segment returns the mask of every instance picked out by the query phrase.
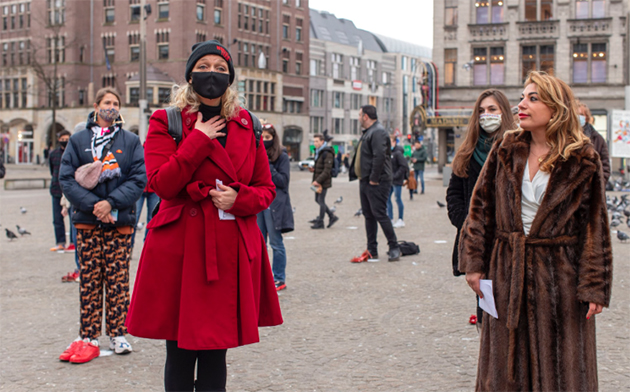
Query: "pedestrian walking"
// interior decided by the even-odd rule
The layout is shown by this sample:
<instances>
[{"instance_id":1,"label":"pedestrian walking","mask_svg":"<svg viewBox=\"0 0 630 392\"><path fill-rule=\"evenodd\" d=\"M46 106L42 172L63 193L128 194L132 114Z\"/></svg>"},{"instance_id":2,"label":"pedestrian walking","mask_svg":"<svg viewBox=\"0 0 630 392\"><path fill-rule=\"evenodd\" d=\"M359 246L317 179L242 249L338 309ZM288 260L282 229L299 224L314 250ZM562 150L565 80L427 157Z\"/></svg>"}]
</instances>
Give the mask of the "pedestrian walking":
<instances>
[{"instance_id":1,"label":"pedestrian walking","mask_svg":"<svg viewBox=\"0 0 630 392\"><path fill-rule=\"evenodd\" d=\"M491 281L498 318L487 317L482 324L476 389L492 391L514 390L583 391L598 391L596 332L595 318L610 301L612 278L612 254L601 161L579 123L577 106L571 88L560 79L542 72L531 71L528 76L519 106L520 130L505 133L502 143L494 145L482 169L470 203L470 212L461 230L459 270L466 273L466 280L474 292L481 297L480 281L482 277Z\"/></svg>"},{"instance_id":2,"label":"pedestrian walking","mask_svg":"<svg viewBox=\"0 0 630 392\"><path fill-rule=\"evenodd\" d=\"M416 139L414 143L414 150L411 157L411 161L413 164L413 168L414 170L416 183L418 183L418 179L420 179L421 190L421 194L424 194L425 189L424 176L425 164L428 156L427 151L423 144L422 140ZM414 193L418 194L417 187Z\"/></svg>"},{"instance_id":3,"label":"pedestrian walking","mask_svg":"<svg viewBox=\"0 0 630 392\"><path fill-rule=\"evenodd\" d=\"M115 89L107 87L98 91L95 98L94 110L88 117L86 128L72 136L62 159L59 177L64 194L72 204L72 220L77 230L77 248L80 266L80 336L59 356L60 360L75 363L89 362L100 355L98 338L101 334L103 318L103 290L106 294L105 324L110 348L117 354L131 353L132 348L125 338L127 331L124 324L129 302L129 265L131 236L136 223L135 204L146 184L143 150L138 136L121 128L124 122L120 113L120 96ZM84 177L79 169L87 164L96 169ZM93 165L97 161L101 162L99 166ZM88 184L93 179L95 184Z\"/></svg>"},{"instance_id":4,"label":"pedestrian walking","mask_svg":"<svg viewBox=\"0 0 630 392\"><path fill-rule=\"evenodd\" d=\"M404 212L404 207L402 199L402 187L406 180L409 174L409 166L407 161L404 156L404 150L399 144L399 139L393 135L391 136L392 152L391 156L393 177L392 184L387 202L387 213L389 218L392 222L394 228L403 228L405 225L403 218ZM394 221L393 206L391 199L392 194L394 194L398 208L398 220Z\"/></svg>"},{"instance_id":5,"label":"pedestrian walking","mask_svg":"<svg viewBox=\"0 0 630 392\"><path fill-rule=\"evenodd\" d=\"M353 258L350 262L364 262L370 259L378 260L378 252L377 233L379 223L388 241L388 261L399 261L401 253L391 221L387 215L387 200L392 182L391 145L389 135L378 120L376 109L373 105L365 105L359 111L359 122L363 130L362 135L350 165L349 181L359 179L360 195L362 213L364 217L367 240L367 249L359 256Z\"/></svg>"},{"instance_id":6,"label":"pedestrian walking","mask_svg":"<svg viewBox=\"0 0 630 392\"><path fill-rule=\"evenodd\" d=\"M312 169L308 168L313 172L312 182L311 186L315 193L315 200L319 207L319 215L309 223L313 223L310 229L323 229L325 227L329 228L340 219L327 207L325 199L328 189L332 187L332 172L334 164L335 156L334 150L326 139L325 135L316 134L313 141L315 148L315 163ZM324 221L326 214L329 218L329 224L325 226Z\"/></svg>"},{"instance_id":7,"label":"pedestrian walking","mask_svg":"<svg viewBox=\"0 0 630 392\"><path fill-rule=\"evenodd\" d=\"M601 160L605 183L607 183L611 173L610 161L608 147L605 139L601 135L600 133L595 130L592 124L593 120L590 110L587 105L577 100L580 124L583 128L584 134L588 137L598 153Z\"/></svg>"},{"instance_id":8,"label":"pedestrian walking","mask_svg":"<svg viewBox=\"0 0 630 392\"><path fill-rule=\"evenodd\" d=\"M414 191L417 189L417 184L415 176L415 171L411 168L407 179L404 185L406 185L409 191L410 196L410 200L413 200Z\"/></svg>"},{"instance_id":9,"label":"pedestrian walking","mask_svg":"<svg viewBox=\"0 0 630 392\"><path fill-rule=\"evenodd\" d=\"M164 381L165 391L225 390L227 374L226 359L227 349L259 342L258 327L280 325L282 321L278 299L268 258L255 216L270 206L276 194L265 149L254 132L255 117L240 107L237 90L232 87L235 75L231 54L217 41L213 40L195 44L186 65L184 84L172 95L170 104L181 118L184 131L178 144L169 133L167 110L158 110L151 116L146 143L146 162L149 186L161 199L160 209L148 225L150 231L145 242L139 265L127 322L130 333L139 337L166 340L166 358Z\"/></svg>"},{"instance_id":10,"label":"pedestrian walking","mask_svg":"<svg viewBox=\"0 0 630 392\"><path fill-rule=\"evenodd\" d=\"M59 179L59 171L61 164L61 160L71 135L70 131L62 130L57 135L57 139L59 147L48 154L49 158L49 168L51 176L50 191L52 198L53 225L54 229L56 245L50 249L50 251L59 252L64 252L66 248L66 236L64 216L62 214L62 208L61 199L63 195ZM73 244L70 245L74 248Z\"/></svg>"},{"instance_id":11,"label":"pedestrian walking","mask_svg":"<svg viewBox=\"0 0 630 392\"><path fill-rule=\"evenodd\" d=\"M512 116L509 102L507 98L501 91L494 89L489 89L482 92L476 100L473 111L469 120L465 138L454 157L452 165L452 171L446 195L448 214L451 224L457 228L457 232L452 255L452 269L454 277L464 275L459 271L458 252L458 246L462 226L469 212L470 200L479 175L493 144L502 140L505 132L517 128ZM483 317L483 312L477 305L477 323L481 324Z\"/></svg>"},{"instance_id":12,"label":"pedestrian walking","mask_svg":"<svg viewBox=\"0 0 630 392\"><path fill-rule=\"evenodd\" d=\"M270 207L257 214L257 222L264 239L269 242L273 252L273 259L272 270L277 291L286 289L286 269L287 257L282 235L294 230L294 224L293 213L289 193L290 171L290 163L286 151L281 145L276 129L270 124L265 124L263 128L262 137L267 154L271 173L271 178L275 186L276 196Z\"/></svg>"}]
</instances>

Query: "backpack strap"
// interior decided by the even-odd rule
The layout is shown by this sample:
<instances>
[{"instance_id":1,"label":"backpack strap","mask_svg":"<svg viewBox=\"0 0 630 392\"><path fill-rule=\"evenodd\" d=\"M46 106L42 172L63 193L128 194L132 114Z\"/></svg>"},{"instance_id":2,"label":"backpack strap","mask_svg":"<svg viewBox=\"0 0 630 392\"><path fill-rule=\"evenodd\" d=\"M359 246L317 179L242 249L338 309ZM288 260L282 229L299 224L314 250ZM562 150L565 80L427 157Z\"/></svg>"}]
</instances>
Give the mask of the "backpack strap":
<instances>
[{"instance_id":1,"label":"backpack strap","mask_svg":"<svg viewBox=\"0 0 630 392\"><path fill-rule=\"evenodd\" d=\"M170 136L174 139L177 145L178 145L182 138L183 127L182 122L181 113L176 107L170 106L165 109L167 114L168 128L168 132Z\"/></svg>"},{"instance_id":2,"label":"backpack strap","mask_svg":"<svg viewBox=\"0 0 630 392\"><path fill-rule=\"evenodd\" d=\"M256 144L256 148L258 148L260 144L260 140L262 135L262 125L259 119L247 109L246 109L251 118L253 131L254 133Z\"/></svg>"}]
</instances>

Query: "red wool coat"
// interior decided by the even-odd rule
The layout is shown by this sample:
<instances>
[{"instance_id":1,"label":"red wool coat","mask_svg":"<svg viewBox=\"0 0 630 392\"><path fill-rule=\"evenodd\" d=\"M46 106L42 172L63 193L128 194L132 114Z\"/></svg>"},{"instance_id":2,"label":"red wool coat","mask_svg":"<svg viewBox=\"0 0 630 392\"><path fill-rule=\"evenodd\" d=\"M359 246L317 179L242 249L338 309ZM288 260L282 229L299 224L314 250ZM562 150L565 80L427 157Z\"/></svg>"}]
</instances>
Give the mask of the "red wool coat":
<instances>
[{"instance_id":1,"label":"red wool coat","mask_svg":"<svg viewBox=\"0 0 630 392\"><path fill-rule=\"evenodd\" d=\"M149 184L162 200L159 212L146 227L150 229L142 252L126 323L130 334L135 336L154 339L177 340L180 348L195 350L231 348L259 341L258 327L280 325L282 318L265 244L257 224L256 214L269 206L275 197L275 187L271 179L267 156L262 143L257 149L249 114L244 110L227 122L227 141L225 149L216 139L212 140L194 127L198 115L185 109L182 113L183 137L178 147L168 131L166 110L157 110L151 118L145 148L145 159ZM235 202L229 211L237 220L221 220L208 192L215 187L217 178L239 192Z\"/></svg>"}]
</instances>

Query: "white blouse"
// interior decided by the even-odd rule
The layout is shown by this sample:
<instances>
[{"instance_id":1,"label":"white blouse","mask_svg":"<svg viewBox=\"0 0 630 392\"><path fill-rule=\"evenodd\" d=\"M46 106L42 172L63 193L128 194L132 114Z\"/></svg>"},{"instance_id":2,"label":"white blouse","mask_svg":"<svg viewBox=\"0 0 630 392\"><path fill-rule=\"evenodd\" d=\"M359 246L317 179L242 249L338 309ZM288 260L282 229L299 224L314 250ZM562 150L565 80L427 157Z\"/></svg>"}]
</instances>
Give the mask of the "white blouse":
<instances>
[{"instance_id":1,"label":"white blouse","mask_svg":"<svg viewBox=\"0 0 630 392\"><path fill-rule=\"evenodd\" d=\"M527 161L523 177L522 186L522 198L521 209L522 219L525 235L528 235L533 221L539 208L545 194L548 183L550 177L549 173L538 170L533 179L534 180L530 180L529 169L529 161Z\"/></svg>"}]
</instances>

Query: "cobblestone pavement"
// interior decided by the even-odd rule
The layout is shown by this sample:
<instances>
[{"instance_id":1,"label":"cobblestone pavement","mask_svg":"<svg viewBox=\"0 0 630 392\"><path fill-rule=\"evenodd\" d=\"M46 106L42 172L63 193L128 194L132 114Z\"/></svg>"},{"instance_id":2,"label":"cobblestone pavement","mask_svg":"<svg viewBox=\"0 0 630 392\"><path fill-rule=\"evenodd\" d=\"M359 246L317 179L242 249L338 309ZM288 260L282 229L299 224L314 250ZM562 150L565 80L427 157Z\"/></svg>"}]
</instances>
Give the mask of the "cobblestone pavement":
<instances>
[{"instance_id":1,"label":"cobblestone pavement","mask_svg":"<svg viewBox=\"0 0 630 392\"><path fill-rule=\"evenodd\" d=\"M284 236L288 254L287 279L288 288L279 294L285 322L283 326L261 329L261 343L228 351L228 391L443 391L470 390L474 388L479 339L476 328L467 323L475 308L474 296L463 280L451 275L451 259L455 230L449 223L445 208L438 208L436 201L445 199L445 189L434 167L427 170L427 191L410 202L407 191L403 193L406 228L396 230L400 239L416 241L421 249L421 255L405 257L399 262L351 264L348 260L365 249L363 218L352 216L359 209L358 183L348 183L346 175L340 175L329 194L329 204L342 195L344 201L336 207L340 220L332 229L313 231L306 222L316 216L317 206L309 188L310 173L292 171L291 193L297 229ZM79 314L78 283L60 283L60 277L74 268L73 255L52 253L48 250L54 243L51 213L51 200L47 190L6 191L0 189L0 230L21 225L33 233L10 243L3 233L0 242L0 391L155 391L163 389L164 342L129 337L135 352L127 356L104 356L82 366L59 362L57 357L77 335ZM630 390L630 243L622 244L614 237L614 279L612 303L598 318L599 377L601 391ZM46 169L9 167L8 177L47 177ZM137 245L132 259L132 278L137 268L140 250ZM388 246L379 229L380 254L385 255ZM29 209L25 215L20 214L20 205ZM101 346L107 347L106 337L101 337Z\"/></svg>"}]
</instances>

